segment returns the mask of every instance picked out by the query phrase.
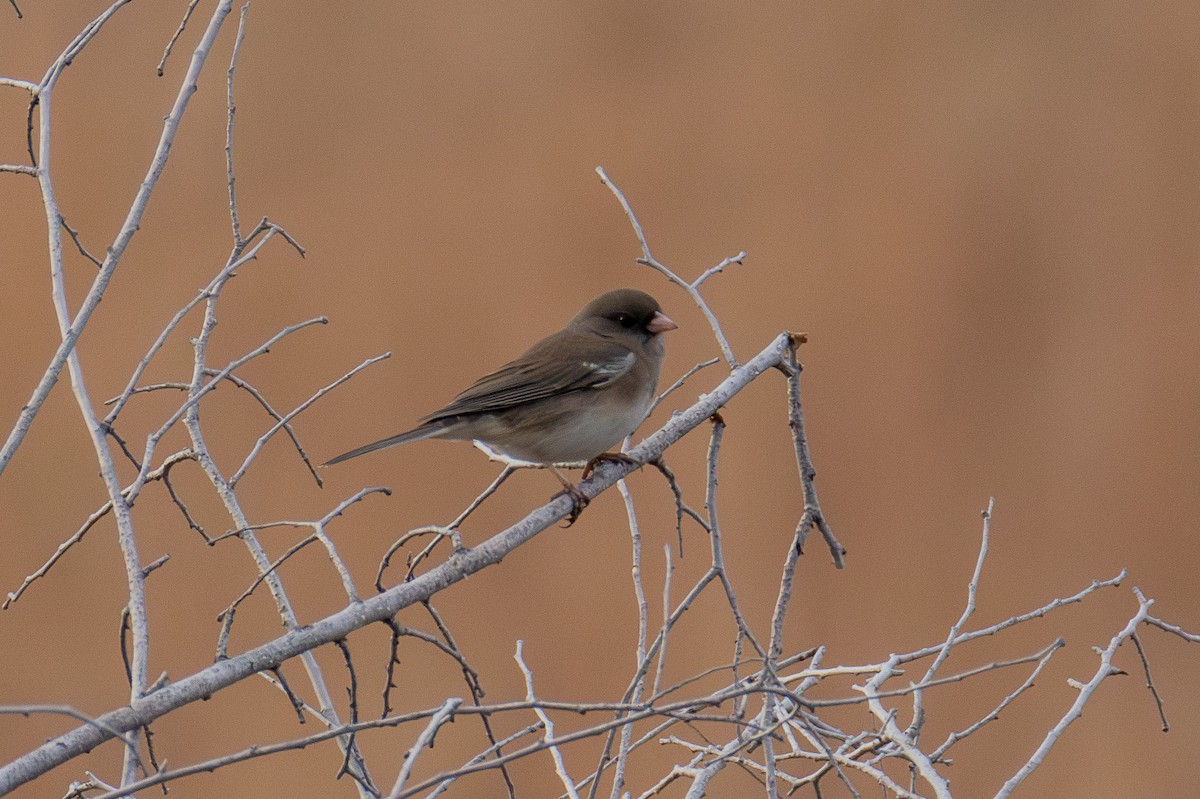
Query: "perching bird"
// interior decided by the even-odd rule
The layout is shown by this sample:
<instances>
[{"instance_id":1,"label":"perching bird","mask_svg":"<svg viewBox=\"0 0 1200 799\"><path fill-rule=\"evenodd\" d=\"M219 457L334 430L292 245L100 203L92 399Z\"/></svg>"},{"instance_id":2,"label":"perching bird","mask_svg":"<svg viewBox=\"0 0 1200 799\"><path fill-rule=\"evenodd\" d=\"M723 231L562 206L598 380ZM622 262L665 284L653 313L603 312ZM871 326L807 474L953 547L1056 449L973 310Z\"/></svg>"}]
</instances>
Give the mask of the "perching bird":
<instances>
[{"instance_id":1,"label":"perching bird","mask_svg":"<svg viewBox=\"0 0 1200 799\"><path fill-rule=\"evenodd\" d=\"M601 295L586 305L563 329L538 342L518 358L475 382L445 407L429 415L414 429L353 449L326 462L328 466L375 450L425 439L478 440L512 458L542 464L595 461L642 423L655 396L665 349L661 333L678 328L652 297L635 289L618 289ZM580 508L580 495L559 475L566 488Z\"/></svg>"}]
</instances>

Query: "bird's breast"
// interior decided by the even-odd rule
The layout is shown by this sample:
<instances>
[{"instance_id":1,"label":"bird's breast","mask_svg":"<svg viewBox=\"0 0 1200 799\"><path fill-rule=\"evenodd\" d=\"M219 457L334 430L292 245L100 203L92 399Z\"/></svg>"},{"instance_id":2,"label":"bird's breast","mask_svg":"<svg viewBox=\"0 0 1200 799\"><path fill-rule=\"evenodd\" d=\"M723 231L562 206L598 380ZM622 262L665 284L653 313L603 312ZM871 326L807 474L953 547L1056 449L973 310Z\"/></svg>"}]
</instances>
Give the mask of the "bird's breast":
<instances>
[{"instance_id":1,"label":"bird's breast","mask_svg":"<svg viewBox=\"0 0 1200 799\"><path fill-rule=\"evenodd\" d=\"M481 415L472 422L471 437L479 439L514 458L539 463L556 463L586 461L617 446L622 439L633 432L645 417L653 397L652 389L640 396L623 398L610 388L577 391L520 406L520 412L506 411Z\"/></svg>"}]
</instances>

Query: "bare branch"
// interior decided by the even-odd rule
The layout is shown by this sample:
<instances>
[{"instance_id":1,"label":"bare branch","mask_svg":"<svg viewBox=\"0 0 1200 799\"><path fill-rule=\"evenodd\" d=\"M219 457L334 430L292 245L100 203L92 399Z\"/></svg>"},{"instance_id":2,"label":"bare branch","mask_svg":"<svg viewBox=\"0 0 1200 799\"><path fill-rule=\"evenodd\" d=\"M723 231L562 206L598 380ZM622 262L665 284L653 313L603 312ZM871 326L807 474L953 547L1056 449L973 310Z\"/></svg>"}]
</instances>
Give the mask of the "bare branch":
<instances>
[{"instance_id":1,"label":"bare branch","mask_svg":"<svg viewBox=\"0 0 1200 799\"><path fill-rule=\"evenodd\" d=\"M555 739L553 723L543 708L538 706L533 687L533 673L525 663L523 657L523 641L518 640L514 658L517 662L524 676L526 688L526 700L533 705L544 732L543 739L553 758L555 765L555 770L570 799L580 799L574 781L567 773L560 749L554 741Z\"/></svg>"},{"instance_id":2,"label":"bare branch","mask_svg":"<svg viewBox=\"0 0 1200 799\"><path fill-rule=\"evenodd\" d=\"M948 657L952 648L962 629L975 611L978 588L989 545L990 523L994 506L994 498L989 498L988 507L982 512L983 526L980 549L975 569L968 585L966 605L959 619L952 625L946 640L934 659L921 682L928 683L933 680L938 670ZM915 739L919 736L925 718L923 690L916 690L913 696L913 719L905 734Z\"/></svg>"},{"instance_id":3,"label":"bare branch","mask_svg":"<svg viewBox=\"0 0 1200 799\"><path fill-rule=\"evenodd\" d=\"M157 74L160 78L164 75L166 62L170 56L174 46L183 33L195 9L198 4L199 0L190 0L182 20L166 46L162 57L156 69Z\"/></svg>"},{"instance_id":4,"label":"bare branch","mask_svg":"<svg viewBox=\"0 0 1200 799\"><path fill-rule=\"evenodd\" d=\"M642 250L643 257L637 259L637 263L651 267L665 276L672 283L683 289L697 305L708 322L725 360L731 369L736 369L739 365L716 316L700 293L699 286L714 274L718 273L732 263L741 263L746 257L745 251L724 260L701 275L697 280L690 283L659 262L653 257L643 229L624 194L608 176L602 166L597 166L596 171L604 184L614 195L621 205L633 228Z\"/></svg>"},{"instance_id":5,"label":"bare branch","mask_svg":"<svg viewBox=\"0 0 1200 799\"><path fill-rule=\"evenodd\" d=\"M102 267L103 263L89 252L82 243L79 237L78 231L74 230L67 224L65 218L60 217L60 221L63 227L74 241L79 252L97 267Z\"/></svg>"},{"instance_id":6,"label":"bare branch","mask_svg":"<svg viewBox=\"0 0 1200 799\"><path fill-rule=\"evenodd\" d=\"M180 123L220 28L230 10L231 0L223 0L218 4L196 50L172 108L166 117L158 145L145 178L141 183L119 232L107 251L104 263L77 312L64 317L65 303L61 288L56 288L57 302L64 327L62 341L0 451L0 474L2 474L41 408L75 348L75 344L102 298L129 243L139 227L146 207L164 169ZM118 0L84 29L54 63L38 87L38 101L40 110L39 179L48 222L52 268L61 276L61 252L60 219L55 192L50 180L52 91L63 70L111 17L130 0Z\"/></svg>"},{"instance_id":7,"label":"bare branch","mask_svg":"<svg viewBox=\"0 0 1200 799\"><path fill-rule=\"evenodd\" d=\"M450 698L445 701L442 706L432 717L407 754L404 760L404 764L389 795L389 799L400 796L411 774L411 770L421 750L432 745L433 737L443 724L452 717L455 711L462 703L462 698Z\"/></svg>"},{"instance_id":8,"label":"bare branch","mask_svg":"<svg viewBox=\"0 0 1200 799\"><path fill-rule=\"evenodd\" d=\"M124 735L121 731L108 727L101 721L91 717L68 705L28 704L30 705L0 705L0 715L20 715L26 717L42 714L55 715L65 715L87 724L92 725L118 739L127 746L134 747L136 743Z\"/></svg>"},{"instance_id":9,"label":"bare branch","mask_svg":"<svg viewBox=\"0 0 1200 799\"><path fill-rule=\"evenodd\" d=\"M286 415L282 417L266 432L259 438L239 469L229 479L229 484L231 488L235 486L260 452L267 441L276 433L287 426L294 418L332 390L351 379L354 375L366 368L391 356L390 352L366 360L328 385L324 386Z\"/></svg>"},{"instance_id":10,"label":"bare branch","mask_svg":"<svg viewBox=\"0 0 1200 799\"><path fill-rule=\"evenodd\" d=\"M821 509L814 483L816 473L809 452L801 401L800 382L802 367L797 358L797 348L807 340L807 334L790 334L787 362L779 366L788 376L789 418L804 499L804 508L795 533L795 547L798 555L801 551L809 528L815 525L821 533L830 551L835 564L839 568L843 568L846 551L833 533Z\"/></svg>"},{"instance_id":11,"label":"bare branch","mask_svg":"<svg viewBox=\"0 0 1200 799\"><path fill-rule=\"evenodd\" d=\"M247 2L241 10L238 29L227 74L227 121L225 146L230 216L234 247L239 249L243 244L235 186L236 182L233 147L236 109L234 97L234 81L238 59L245 34L249 3ZM188 10L188 16L198 0L193 0ZM179 30L186 24L186 16Z\"/></svg>"},{"instance_id":12,"label":"bare branch","mask_svg":"<svg viewBox=\"0 0 1200 799\"><path fill-rule=\"evenodd\" d=\"M1083 708L1105 679L1120 672L1111 664L1117 648L1126 640L1134 635L1138 626L1145 621L1153 600L1148 600L1135 588L1139 609L1130 619L1123 629L1113 636L1108 646L1100 654L1100 663L1095 673L1087 683L1080 684L1074 681L1069 681L1079 692L1072 706L1048 733L1042 742L1026 763L1007 781L996 795L996 799L1007 799L1042 762L1067 727L1081 716Z\"/></svg>"},{"instance_id":13,"label":"bare branch","mask_svg":"<svg viewBox=\"0 0 1200 799\"><path fill-rule=\"evenodd\" d=\"M1131 637L1142 665L1146 680L1146 685L1154 700L1161 720L1161 728L1163 732L1169 732L1170 726L1165 715L1164 705L1151 676L1147 655L1138 635L1134 633Z\"/></svg>"}]
</instances>

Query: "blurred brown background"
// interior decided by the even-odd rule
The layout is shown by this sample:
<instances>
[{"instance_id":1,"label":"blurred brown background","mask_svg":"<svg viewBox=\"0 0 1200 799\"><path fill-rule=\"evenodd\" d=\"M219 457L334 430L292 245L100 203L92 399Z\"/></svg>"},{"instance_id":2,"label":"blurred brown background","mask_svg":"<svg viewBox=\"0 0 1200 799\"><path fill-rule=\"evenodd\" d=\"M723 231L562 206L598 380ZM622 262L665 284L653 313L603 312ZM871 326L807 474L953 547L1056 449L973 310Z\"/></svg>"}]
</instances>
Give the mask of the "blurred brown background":
<instances>
[{"instance_id":1,"label":"blurred brown background","mask_svg":"<svg viewBox=\"0 0 1200 799\"><path fill-rule=\"evenodd\" d=\"M1197 215L1200 186L1200 6L1065 3L798 6L792 3L255 4L238 70L237 181L245 225L269 213L307 247L306 261L274 244L226 289L211 361L220 366L294 321L327 314L331 325L296 334L243 372L286 409L372 354L396 353L300 417L296 428L316 460L400 429L562 322L596 292L626 284L652 291L682 328L669 338L667 381L716 352L703 320L684 295L643 266L625 215L592 171L602 164L634 203L658 258L689 277L743 248L749 260L707 284L706 293L743 359L784 329L806 330L804 398L823 505L850 553L842 573L815 540L801 561L788 649L827 644L829 663L866 663L939 640L961 611L988 495L998 503L975 626L992 623L1130 568L1124 586L952 657L950 671L1024 654L1065 635L1067 644L1032 694L959 748L949 775L957 796L991 796L1076 698L1066 678L1090 679L1101 647L1137 609L1129 586L1143 587L1160 616L1197 631L1200 291ZM542 696L587 701L619 696L632 669L635 617L621 501L610 492L573 529L548 531L501 565L448 591L437 603L496 701L524 694L511 652L522 638ZM230 247L224 190L225 73L237 25L232 16L217 43L157 194L81 346L93 400L115 396L158 330L218 270ZM153 70L186 5L182 2L125 7L67 72L55 97L55 177L65 218L97 252L112 239L137 187L212 4L203 2L160 80ZM1143 636L1173 730L1164 735L1132 650L1118 657L1131 676L1110 680L1020 795L1182 797L1194 787L1200 649L1147 629ZM125 583L111 523L103 523L0 620L0 703L57 702L98 713L128 701L116 641ZM330 470L320 491L279 438L240 487L255 522L319 517L361 486L387 484L397 493L359 505L332 530L364 591L385 548L406 528L449 521L497 471L470 447L433 442L378 454ZM728 407L722 485L729 567L750 621L763 636L799 502L779 376L767 375ZM96 466L65 375L0 482L0 590L11 591L104 500ZM152 672L184 676L212 661L219 611L253 580L253 566L234 542L208 549L154 486L135 508L143 560L173 556L151 579ZM34 180L1 174L0 425L7 432L56 347L42 212ZM257 679L155 724L158 754L173 766L304 733L283 697ZM174 784L172 796L353 796L331 748L254 762ZM0 75L35 80L103 4L28 2L24 21L0 3ZM678 679L729 659L734 633L715 593L673 640L669 675ZM230 472L269 423L244 397L222 388L205 407L209 444ZM931 741L976 718L1024 679L1016 670L931 695ZM668 494L655 473L630 480L645 518L647 590L657 608L664 544L674 542ZM408 643L394 705L423 706L432 692L464 693L458 670L444 658ZM339 608L345 599L326 558L313 548L283 571L306 622ZM492 534L555 490L547 475L519 475L463 531L469 544ZM0 717L0 763L75 725L61 718ZM353 637L366 714L378 712L387 631ZM16 794L59 797L86 766L115 780L119 753L111 743ZM24 160L24 94L0 90L0 162ZM229 527L199 470L182 467L177 485L213 534ZM702 503L703 430L667 453L693 503ZM268 601L257 597L239 619L232 646L241 650L280 632ZM135 444L179 399L163 395L134 400L121 430ZM193 317L146 379L188 379ZM409 734L385 733L362 739L385 786ZM704 538L693 527L675 579L677 597L707 566ZM545 758L517 767L525 797L560 793ZM629 785L636 795L682 754L657 747ZM78 303L95 269L71 252L68 279ZM470 753L444 736L423 766L450 765ZM720 378L714 367L668 404L678 408ZM729 772L709 795L743 795L753 784ZM500 795L494 774L460 786L458 795ZM346 679L336 651L321 656L336 692ZM276 529L263 537L277 555L302 533Z\"/></svg>"}]
</instances>

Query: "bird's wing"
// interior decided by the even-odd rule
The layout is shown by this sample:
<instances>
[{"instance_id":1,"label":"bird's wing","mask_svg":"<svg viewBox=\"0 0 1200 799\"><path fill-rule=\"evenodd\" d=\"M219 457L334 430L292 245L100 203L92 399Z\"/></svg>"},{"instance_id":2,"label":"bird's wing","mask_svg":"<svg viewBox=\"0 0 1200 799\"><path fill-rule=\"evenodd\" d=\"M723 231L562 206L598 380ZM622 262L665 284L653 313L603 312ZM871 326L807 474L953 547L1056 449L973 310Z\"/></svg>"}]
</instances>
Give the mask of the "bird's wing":
<instances>
[{"instance_id":1,"label":"bird's wing","mask_svg":"<svg viewBox=\"0 0 1200 799\"><path fill-rule=\"evenodd\" d=\"M429 421L464 414L496 412L538 400L579 390L602 387L618 379L632 368L637 355L626 347L597 335L563 331L538 343L518 359L483 377L456 397L452 403L424 418Z\"/></svg>"}]
</instances>

